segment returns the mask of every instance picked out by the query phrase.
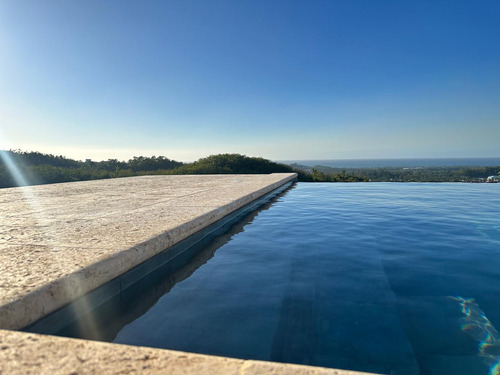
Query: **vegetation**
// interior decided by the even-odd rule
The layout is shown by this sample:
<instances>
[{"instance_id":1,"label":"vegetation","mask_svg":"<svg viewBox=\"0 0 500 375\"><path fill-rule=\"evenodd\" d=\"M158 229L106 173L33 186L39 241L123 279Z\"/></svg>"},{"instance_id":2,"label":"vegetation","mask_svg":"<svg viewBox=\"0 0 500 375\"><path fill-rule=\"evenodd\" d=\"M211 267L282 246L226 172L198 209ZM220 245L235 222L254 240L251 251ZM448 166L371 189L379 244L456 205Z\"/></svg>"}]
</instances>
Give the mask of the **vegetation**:
<instances>
[{"instance_id":1,"label":"vegetation","mask_svg":"<svg viewBox=\"0 0 500 375\"><path fill-rule=\"evenodd\" d=\"M168 159L162 156L158 157L135 157L126 162L110 159L106 161L96 162L89 160L84 162L58 156L36 152L25 152L24 151L0 151L0 188L24 185L42 184L122 177L134 176L153 173L164 174L173 169L183 165L183 163ZM18 174L12 168L18 169ZM18 180L21 175L22 180Z\"/></svg>"},{"instance_id":2,"label":"vegetation","mask_svg":"<svg viewBox=\"0 0 500 375\"><path fill-rule=\"evenodd\" d=\"M158 174L162 175L171 174L241 174L298 173L298 180L305 182L356 182L365 181L388 182L484 182L488 176L500 174L500 166L494 167L437 167L415 168L388 167L382 168L354 168L348 169L319 166L312 167L296 164L289 165L277 163L258 157L249 157L238 154L226 154L212 155L191 163L184 163L169 159L163 156L135 157L127 161L120 161L113 159L97 162L89 160L80 161L54 155L37 152L28 152L12 151L0 151L0 188L28 185L111 178Z\"/></svg>"},{"instance_id":3,"label":"vegetation","mask_svg":"<svg viewBox=\"0 0 500 375\"><path fill-rule=\"evenodd\" d=\"M95 162L90 160L84 161L79 161L55 155L33 152L11 151L0 151L0 188L27 185L123 177L156 174L262 174L283 172L287 173L298 172L298 180L308 182L326 181L330 182L347 181L365 181L363 177L349 176L344 173L336 175L324 173L317 170L310 172L294 168L288 165L276 163L262 158L249 157L237 154L226 154L214 155L200 159L193 163L181 163L162 156L144 157L135 157L125 162L112 159L105 161Z\"/></svg>"},{"instance_id":4,"label":"vegetation","mask_svg":"<svg viewBox=\"0 0 500 375\"><path fill-rule=\"evenodd\" d=\"M280 173L298 173L298 179L301 181L313 181L312 176L308 173L300 170L296 170L288 165L276 163L260 157L249 157L238 154L220 154L218 155L212 155L189 164L184 165L171 171L170 174L257 174Z\"/></svg>"},{"instance_id":5,"label":"vegetation","mask_svg":"<svg viewBox=\"0 0 500 375\"><path fill-rule=\"evenodd\" d=\"M348 175L374 182L485 182L487 177L493 175L500 174L500 166L488 167L417 167L409 168L395 167L373 168L351 168L347 169L322 166L311 167L297 164L291 164L293 168L312 173L321 173L327 176Z\"/></svg>"}]
</instances>

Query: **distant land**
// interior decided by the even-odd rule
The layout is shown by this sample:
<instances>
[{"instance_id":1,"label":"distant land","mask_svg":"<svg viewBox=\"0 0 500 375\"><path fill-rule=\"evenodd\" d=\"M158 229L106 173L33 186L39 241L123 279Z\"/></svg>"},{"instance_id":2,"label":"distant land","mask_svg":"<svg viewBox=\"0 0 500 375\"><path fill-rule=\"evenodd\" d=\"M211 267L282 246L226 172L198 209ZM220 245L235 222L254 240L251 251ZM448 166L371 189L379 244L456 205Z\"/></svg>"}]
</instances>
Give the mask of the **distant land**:
<instances>
[{"instance_id":1,"label":"distant land","mask_svg":"<svg viewBox=\"0 0 500 375\"><path fill-rule=\"evenodd\" d=\"M462 167L485 166L500 166L500 157L489 157L487 158L412 158L390 159L338 159L316 160L281 160L277 162L288 164L298 164L312 167L317 166L322 166L334 168L373 168L396 167Z\"/></svg>"},{"instance_id":2,"label":"distant land","mask_svg":"<svg viewBox=\"0 0 500 375\"><path fill-rule=\"evenodd\" d=\"M376 167L372 165L365 167L335 167L323 165L329 161L309 161L310 164L317 162L322 164L316 165L308 165L296 163L288 164L293 168L318 177L320 179L324 176L335 175L361 178L365 181L372 182L472 182L476 183L487 182L497 182L498 178L494 176L500 176L500 163L491 166L483 165L476 166L472 165L466 166L455 160L459 166L426 166L421 162L422 160L431 161L428 159L413 159L418 161L412 166L407 160L400 166L395 166L394 160L387 163L390 166ZM473 159L462 159L467 163L471 163ZM438 165L444 162L441 158L438 163ZM340 165L348 165L341 162Z\"/></svg>"}]
</instances>

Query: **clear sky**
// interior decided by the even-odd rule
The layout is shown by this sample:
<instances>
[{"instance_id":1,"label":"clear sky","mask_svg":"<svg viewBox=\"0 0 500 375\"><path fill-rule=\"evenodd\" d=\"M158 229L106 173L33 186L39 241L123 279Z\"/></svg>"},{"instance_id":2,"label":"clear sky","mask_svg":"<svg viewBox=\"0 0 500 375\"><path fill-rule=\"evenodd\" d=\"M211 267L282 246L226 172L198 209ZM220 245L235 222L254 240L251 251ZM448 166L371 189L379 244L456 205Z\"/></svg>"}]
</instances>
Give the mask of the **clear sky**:
<instances>
[{"instance_id":1,"label":"clear sky","mask_svg":"<svg viewBox=\"0 0 500 375\"><path fill-rule=\"evenodd\" d=\"M161 155L181 161L191 161L211 154L232 152L278 160L300 159L439 157L499 157L500 149L500 1L380 0L226 0L157 0L153 1L97 0L0 0L0 149L34 150L82 159L127 159L135 155Z\"/></svg>"}]
</instances>

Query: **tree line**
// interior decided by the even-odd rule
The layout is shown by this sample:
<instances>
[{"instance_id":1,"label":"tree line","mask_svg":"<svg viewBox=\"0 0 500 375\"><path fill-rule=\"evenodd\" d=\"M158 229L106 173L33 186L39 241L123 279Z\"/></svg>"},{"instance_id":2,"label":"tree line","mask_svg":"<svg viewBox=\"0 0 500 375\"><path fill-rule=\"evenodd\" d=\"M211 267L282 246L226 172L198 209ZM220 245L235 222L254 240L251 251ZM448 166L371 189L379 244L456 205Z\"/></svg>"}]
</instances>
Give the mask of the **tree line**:
<instances>
[{"instance_id":1,"label":"tree line","mask_svg":"<svg viewBox=\"0 0 500 375\"><path fill-rule=\"evenodd\" d=\"M208 156L191 163L185 163L173 160L163 156L154 156L150 157L136 156L126 161L111 159L103 161L80 161L56 155L16 150L0 151L0 188L29 185L136 176L157 174L162 175L191 174L256 174L279 173L298 173L298 181L307 182L360 182L364 181L385 182L484 182L488 176L500 174L500 166L466 167L415 167L411 168L393 167L371 168L336 168L318 165L314 167L297 164L290 165L278 163L259 157L250 157L238 154L221 154Z\"/></svg>"},{"instance_id":2,"label":"tree line","mask_svg":"<svg viewBox=\"0 0 500 375\"><path fill-rule=\"evenodd\" d=\"M190 174L256 174L279 173L298 173L298 181L309 182L350 182L365 181L365 178L343 174L336 175L319 171L307 171L284 164L276 163L260 157L250 157L238 154L226 154L212 155L198 160L192 163L183 163L161 156L146 157L142 156L134 157L127 161L120 161L116 159L109 159L105 161L94 161L90 160L82 161L75 160L59 155L46 154L38 152L28 152L17 150L0 151L0 188L28 185L78 181L156 174L163 175Z\"/></svg>"}]
</instances>

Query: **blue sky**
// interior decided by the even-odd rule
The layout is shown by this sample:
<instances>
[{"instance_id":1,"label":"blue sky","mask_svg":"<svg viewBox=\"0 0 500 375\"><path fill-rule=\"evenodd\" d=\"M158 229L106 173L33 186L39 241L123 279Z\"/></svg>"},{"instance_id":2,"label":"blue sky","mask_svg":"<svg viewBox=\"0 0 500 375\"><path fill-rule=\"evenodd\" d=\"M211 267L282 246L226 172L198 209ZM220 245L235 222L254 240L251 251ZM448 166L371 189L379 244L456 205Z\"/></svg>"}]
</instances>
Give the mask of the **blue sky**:
<instances>
[{"instance_id":1,"label":"blue sky","mask_svg":"<svg viewBox=\"0 0 500 375\"><path fill-rule=\"evenodd\" d=\"M34 150L83 159L127 159L135 155L161 155L187 162L211 154L233 152L276 160L299 159L438 157L499 157L500 149L500 1L309 0L305 1L252 0L154 1L94 0L52 1L0 0L0 149Z\"/></svg>"}]
</instances>

